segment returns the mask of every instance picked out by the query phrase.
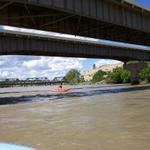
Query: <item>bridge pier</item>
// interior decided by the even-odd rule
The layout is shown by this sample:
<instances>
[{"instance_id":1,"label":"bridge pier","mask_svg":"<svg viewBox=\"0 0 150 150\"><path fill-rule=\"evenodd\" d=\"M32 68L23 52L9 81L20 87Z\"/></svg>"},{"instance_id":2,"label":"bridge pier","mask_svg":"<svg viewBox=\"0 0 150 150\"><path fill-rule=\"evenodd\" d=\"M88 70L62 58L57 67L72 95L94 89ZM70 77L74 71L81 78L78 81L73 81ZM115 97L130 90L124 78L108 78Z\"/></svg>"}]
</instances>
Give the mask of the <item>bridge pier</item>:
<instances>
[{"instance_id":1,"label":"bridge pier","mask_svg":"<svg viewBox=\"0 0 150 150\"><path fill-rule=\"evenodd\" d=\"M145 68L147 64L144 62L130 63L129 64L125 62L123 67L125 68L123 69L129 70L131 73L131 84L139 84L140 80L139 74L141 70Z\"/></svg>"}]
</instances>

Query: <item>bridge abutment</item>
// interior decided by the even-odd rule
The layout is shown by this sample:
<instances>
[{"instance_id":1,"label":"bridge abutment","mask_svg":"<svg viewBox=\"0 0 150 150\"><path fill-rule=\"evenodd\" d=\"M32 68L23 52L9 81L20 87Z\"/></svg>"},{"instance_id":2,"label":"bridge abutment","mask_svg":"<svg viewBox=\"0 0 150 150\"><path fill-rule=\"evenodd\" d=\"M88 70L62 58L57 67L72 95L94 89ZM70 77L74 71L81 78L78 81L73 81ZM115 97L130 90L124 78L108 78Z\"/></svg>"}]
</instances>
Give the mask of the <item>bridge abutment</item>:
<instances>
[{"instance_id":1,"label":"bridge abutment","mask_svg":"<svg viewBox=\"0 0 150 150\"><path fill-rule=\"evenodd\" d=\"M123 65L124 69L125 69L131 72L131 84L139 84L140 80L139 74L141 70L145 68L147 65L147 63L143 62L139 62L135 63L124 63L124 67Z\"/></svg>"}]
</instances>

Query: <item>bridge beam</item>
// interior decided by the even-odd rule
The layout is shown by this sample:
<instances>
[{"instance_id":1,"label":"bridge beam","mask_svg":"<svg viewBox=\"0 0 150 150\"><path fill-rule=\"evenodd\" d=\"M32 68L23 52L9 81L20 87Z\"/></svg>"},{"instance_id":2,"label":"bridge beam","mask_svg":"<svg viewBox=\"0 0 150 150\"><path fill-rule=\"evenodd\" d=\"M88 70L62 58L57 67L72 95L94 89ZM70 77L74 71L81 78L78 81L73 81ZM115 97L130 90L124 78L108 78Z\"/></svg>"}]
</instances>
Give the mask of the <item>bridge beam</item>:
<instances>
[{"instance_id":1,"label":"bridge beam","mask_svg":"<svg viewBox=\"0 0 150 150\"><path fill-rule=\"evenodd\" d=\"M58 0L0 0L0 8L4 8L0 10L0 24L7 25L22 27L31 28L56 32L78 35L87 37L91 37L99 39L105 39L115 41L120 41L128 43L132 43L144 45L150 45L150 27L150 10L145 8L136 6L125 1L119 0Z\"/></svg>"},{"instance_id":2,"label":"bridge beam","mask_svg":"<svg viewBox=\"0 0 150 150\"><path fill-rule=\"evenodd\" d=\"M136 49L132 49L117 47L102 45L88 43L84 43L75 41L70 41L54 39L43 38L37 37L33 37L20 35L0 34L0 55L29 55L50 56L57 56L72 57L93 58L105 58L114 59L122 61L138 60L145 61L149 61L150 59L150 52Z\"/></svg>"},{"instance_id":3,"label":"bridge beam","mask_svg":"<svg viewBox=\"0 0 150 150\"><path fill-rule=\"evenodd\" d=\"M5 8L14 3L14 0L10 1L6 3L0 7L0 11Z\"/></svg>"}]
</instances>

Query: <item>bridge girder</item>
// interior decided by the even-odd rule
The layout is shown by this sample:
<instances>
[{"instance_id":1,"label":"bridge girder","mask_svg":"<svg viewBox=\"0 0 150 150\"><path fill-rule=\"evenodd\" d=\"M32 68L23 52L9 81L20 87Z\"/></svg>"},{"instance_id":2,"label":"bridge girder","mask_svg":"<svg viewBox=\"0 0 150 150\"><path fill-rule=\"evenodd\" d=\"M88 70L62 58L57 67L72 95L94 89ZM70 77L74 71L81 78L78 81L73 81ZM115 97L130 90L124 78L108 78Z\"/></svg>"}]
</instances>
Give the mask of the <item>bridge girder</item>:
<instances>
[{"instance_id":1,"label":"bridge girder","mask_svg":"<svg viewBox=\"0 0 150 150\"><path fill-rule=\"evenodd\" d=\"M31 28L50 31L64 33L89 37L99 38L103 39L133 43L145 45L150 45L150 12L142 8L136 7L124 2L116 0L83 0L75 0L77 1L71 0L15 0L11 1L7 0L0 0L0 24Z\"/></svg>"},{"instance_id":2,"label":"bridge girder","mask_svg":"<svg viewBox=\"0 0 150 150\"><path fill-rule=\"evenodd\" d=\"M26 55L47 56L56 56L71 57L92 58L108 58L118 60L125 62L132 60L150 61L150 52L148 51L140 51L140 50L117 47L103 45L91 44L84 43L72 41L58 40L45 38L33 37L18 35L15 36L10 34L1 34L0 37L0 55Z\"/></svg>"}]
</instances>

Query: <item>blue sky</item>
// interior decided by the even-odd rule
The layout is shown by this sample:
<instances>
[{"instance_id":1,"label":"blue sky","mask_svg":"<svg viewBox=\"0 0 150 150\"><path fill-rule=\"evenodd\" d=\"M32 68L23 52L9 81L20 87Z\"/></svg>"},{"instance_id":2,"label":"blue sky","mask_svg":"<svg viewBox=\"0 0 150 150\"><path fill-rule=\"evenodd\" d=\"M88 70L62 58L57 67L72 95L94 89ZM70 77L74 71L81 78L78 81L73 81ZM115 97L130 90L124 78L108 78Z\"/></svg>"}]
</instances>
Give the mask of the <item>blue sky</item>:
<instances>
[{"instance_id":1,"label":"blue sky","mask_svg":"<svg viewBox=\"0 0 150 150\"><path fill-rule=\"evenodd\" d=\"M144 5L148 7L150 7L150 1L148 0L137 0L137 2Z\"/></svg>"},{"instance_id":2,"label":"blue sky","mask_svg":"<svg viewBox=\"0 0 150 150\"><path fill-rule=\"evenodd\" d=\"M118 63L118 61L111 60L97 59L91 59L73 58L53 57L42 57L20 56L0 56L0 78L21 78L34 77L38 77L45 76L51 79L56 76L64 76L66 72L73 68L77 69L82 72L82 71L87 70L87 69L92 67L93 64L96 64L97 66L101 65L106 64ZM136 0L141 4L147 6L145 7L150 7L150 1L148 0Z\"/></svg>"}]
</instances>

